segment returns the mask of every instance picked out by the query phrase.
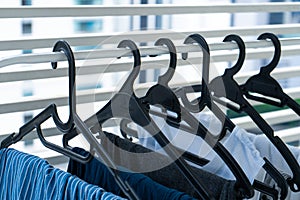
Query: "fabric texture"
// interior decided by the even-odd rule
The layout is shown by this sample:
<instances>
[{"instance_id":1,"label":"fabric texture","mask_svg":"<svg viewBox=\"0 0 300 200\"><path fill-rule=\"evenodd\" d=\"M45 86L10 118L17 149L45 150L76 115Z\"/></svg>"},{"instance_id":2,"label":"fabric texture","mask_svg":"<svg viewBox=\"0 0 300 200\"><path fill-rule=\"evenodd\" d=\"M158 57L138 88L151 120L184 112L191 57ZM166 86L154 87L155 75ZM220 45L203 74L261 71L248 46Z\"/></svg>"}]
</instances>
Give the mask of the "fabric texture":
<instances>
[{"instance_id":1,"label":"fabric texture","mask_svg":"<svg viewBox=\"0 0 300 200\"><path fill-rule=\"evenodd\" d=\"M152 200L158 199L161 200L168 200L172 199L177 200L190 200L195 199L185 193L177 191L178 190L168 188L155 182L148 177L138 173L133 173L122 171L116 171L122 180L127 182L135 192L140 199L147 200L147 199ZM77 162L71 159L68 166L68 172L69 172L92 184L100 186L108 191L121 196L125 196L117 184L113 176L109 172L104 164L97 159L93 158L90 162L86 164L82 164ZM82 149L78 148L74 148L73 151L80 154L85 156L89 154L89 153Z\"/></svg>"},{"instance_id":2,"label":"fabric texture","mask_svg":"<svg viewBox=\"0 0 300 200\"><path fill-rule=\"evenodd\" d=\"M226 148L238 162L246 174L250 181L255 179L275 187L276 189L276 184L262 168L264 162L261 158L265 157L280 171L286 176L292 175L292 173L284 159L276 148L264 134L256 134L250 133L243 129L236 126L232 133L230 133L221 141ZM173 143L181 148L185 148L189 151L197 155L205 155L206 151L201 151L206 148L205 144L201 138L197 137L190 140L189 145L186 145L187 142L182 142L184 138L188 138L189 134L181 130L179 130L167 125L161 118L153 116L153 120L160 125L162 130ZM201 168L224 178L230 179L234 178L226 165L222 164L222 159L213 152L208 152L205 157L211 161L208 164ZM199 113L195 116L202 124L214 133L220 132L220 125L215 116L203 113ZM139 127L139 131L138 132L141 137L140 142L144 145L154 150L164 153L163 150L149 134ZM300 148L287 145L287 146L300 164ZM294 193L289 188L288 192L287 199L293 200L300 199L300 193ZM256 191L255 195L252 199L263 199L261 194Z\"/></svg>"},{"instance_id":3,"label":"fabric texture","mask_svg":"<svg viewBox=\"0 0 300 200\"><path fill-rule=\"evenodd\" d=\"M159 126L162 131L171 142L173 144L178 147L201 157L204 157L210 161L209 163L202 167L196 165L195 166L229 180L235 180L234 176L230 170L220 157L208 145L203 139L192 134L168 125L163 118L155 116L151 116L155 123ZM236 160L245 173L251 183L252 183L264 163L263 159L259 152L251 141L243 135L247 132L237 126L236 126L232 132L228 134L220 141ZM200 112L194 115L211 133L219 134L221 128L221 124L217 118L214 115ZM144 146L158 152L164 153L163 149L159 145L142 127L138 127L139 141ZM249 164L249 160L254 161Z\"/></svg>"},{"instance_id":4,"label":"fabric texture","mask_svg":"<svg viewBox=\"0 0 300 200\"><path fill-rule=\"evenodd\" d=\"M262 135L257 135L249 133L245 133L245 137L246 137L254 144L256 149L260 152L261 156L266 157L278 170L282 171L287 174L292 174L291 170L290 170L288 165L284 160L284 159L280 153L276 148L269 140L265 135L261 134ZM299 159L300 153L300 148L287 145L290 150L297 160L298 157Z\"/></svg>"},{"instance_id":5,"label":"fabric texture","mask_svg":"<svg viewBox=\"0 0 300 200\"><path fill-rule=\"evenodd\" d=\"M111 193L105 192L104 189L98 187L87 183L72 175L59 169L53 167L46 161L35 156L26 154L13 149L0 149L0 200L71 200L91 200L95 199L108 200L119 200L124 199Z\"/></svg>"},{"instance_id":6,"label":"fabric texture","mask_svg":"<svg viewBox=\"0 0 300 200\"><path fill-rule=\"evenodd\" d=\"M196 198L199 198L195 190L173 162L166 156L152 151L138 144L133 143L108 132L104 132L105 136L101 137L101 143L115 163L116 164L131 170L140 172L149 177L153 180L167 187L175 189L186 193ZM236 199L235 186L235 181L229 181L218 176L197 168L191 167L193 174L200 180L205 180L204 182L206 187L216 199Z\"/></svg>"},{"instance_id":7,"label":"fabric texture","mask_svg":"<svg viewBox=\"0 0 300 200\"><path fill-rule=\"evenodd\" d=\"M291 176L293 174L292 173L290 169L286 163L284 159L276 148L268 139L265 135L256 135L254 134L248 133L244 135L250 139L262 156L266 157L285 177ZM269 175L264 172L257 175L256 179L266 183L266 184L270 184L276 187L276 184L270 179ZM300 162L300 148L287 145L290 150L293 154L298 162L299 164ZM297 193L293 192L289 189L288 192L286 199L291 200L299 200L300 198L300 194L298 191ZM260 196L256 198L257 199L261 198L260 197Z\"/></svg>"}]
</instances>

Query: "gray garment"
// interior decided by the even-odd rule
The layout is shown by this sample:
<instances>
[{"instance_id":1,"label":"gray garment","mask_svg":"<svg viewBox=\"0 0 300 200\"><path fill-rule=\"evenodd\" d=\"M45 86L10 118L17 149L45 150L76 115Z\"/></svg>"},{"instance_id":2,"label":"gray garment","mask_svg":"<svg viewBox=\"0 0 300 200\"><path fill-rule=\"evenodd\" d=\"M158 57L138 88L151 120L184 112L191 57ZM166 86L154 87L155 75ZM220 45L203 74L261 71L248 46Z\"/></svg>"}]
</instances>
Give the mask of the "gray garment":
<instances>
[{"instance_id":1,"label":"gray garment","mask_svg":"<svg viewBox=\"0 0 300 200\"><path fill-rule=\"evenodd\" d=\"M115 164L136 172L142 173L156 182L173 189L184 192L194 197L199 199L195 190L173 162L166 156L152 151L142 146L121 138L113 134L104 131L105 136L101 135L101 143L113 160ZM218 176L197 168L191 166L193 174L200 180L205 180L206 187L215 198L224 200L227 199L237 199L235 191L235 181L229 181Z\"/></svg>"}]
</instances>

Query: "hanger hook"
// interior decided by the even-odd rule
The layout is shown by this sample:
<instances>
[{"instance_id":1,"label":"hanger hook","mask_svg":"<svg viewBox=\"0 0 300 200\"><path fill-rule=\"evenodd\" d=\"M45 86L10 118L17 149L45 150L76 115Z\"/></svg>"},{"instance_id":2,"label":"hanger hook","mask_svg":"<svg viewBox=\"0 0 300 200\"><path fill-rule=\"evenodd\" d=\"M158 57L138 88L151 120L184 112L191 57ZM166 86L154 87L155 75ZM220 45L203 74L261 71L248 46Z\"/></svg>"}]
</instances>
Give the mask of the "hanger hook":
<instances>
[{"instance_id":1,"label":"hanger hook","mask_svg":"<svg viewBox=\"0 0 300 200\"><path fill-rule=\"evenodd\" d=\"M202 79L202 83L201 96L200 101L195 104L191 103L188 99L186 95L186 92L184 91L182 96L181 97L183 103L185 107L189 110L193 112L199 112L204 109L205 106L210 103L210 94L208 89L209 77L210 52L209 47L204 37L198 34L192 34L185 39L184 44L190 44L197 43L200 47L202 49L203 57ZM188 55L188 53L182 53L182 59L187 59Z\"/></svg>"},{"instance_id":2,"label":"hanger hook","mask_svg":"<svg viewBox=\"0 0 300 200\"><path fill-rule=\"evenodd\" d=\"M237 43L239 50L239 55L238 59L236 63L233 67L226 69L225 72L226 73L230 76L233 77L241 68L244 62L246 55L245 44L241 37L237 35L233 34L229 34L231 35L227 35L224 39L223 42L231 42L233 41Z\"/></svg>"},{"instance_id":3,"label":"hanger hook","mask_svg":"<svg viewBox=\"0 0 300 200\"><path fill-rule=\"evenodd\" d=\"M165 86L167 86L169 82L172 78L175 72L176 67L177 63L177 53L176 48L174 44L170 39L166 38L160 38L155 42L155 46L159 46L166 45L169 51L170 56L170 60L168 69L164 75L159 76L158 80L158 84Z\"/></svg>"},{"instance_id":4,"label":"hanger hook","mask_svg":"<svg viewBox=\"0 0 300 200\"><path fill-rule=\"evenodd\" d=\"M201 84L203 85L207 85L208 84L209 74L210 55L210 50L208 45L204 37L199 34L192 34L185 39L184 44L191 44L196 43L201 47L203 54L203 62L202 77L202 81L205 81ZM186 60L188 57L188 53L182 53L182 59Z\"/></svg>"},{"instance_id":5,"label":"hanger hook","mask_svg":"<svg viewBox=\"0 0 300 200\"><path fill-rule=\"evenodd\" d=\"M63 52L67 58L69 66L68 68L69 78L69 117L67 123L63 126L65 126L69 127L66 129L72 128L73 124L73 114L76 113L76 96L75 79L75 75L76 71L75 62L74 56L71 48L67 42L63 40L60 40L56 42L53 48L53 52ZM51 62L52 68L55 69L57 68L57 62ZM55 118L56 118L63 124L57 115Z\"/></svg>"},{"instance_id":6,"label":"hanger hook","mask_svg":"<svg viewBox=\"0 0 300 200\"><path fill-rule=\"evenodd\" d=\"M263 33L256 39L260 40L264 40L269 39L271 40L273 44L275 49L273 58L271 62L267 65L261 68L261 72L264 73L270 74L272 71L278 64L280 60L281 52L281 46L280 42L278 38L275 34L271 33Z\"/></svg>"},{"instance_id":7,"label":"hanger hook","mask_svg":"<svg viewBox=\"0 0 300 200\"><path fill-rule=\"evenodd\" d=\"M140 70L141 62L141 57L140 52L136 44L131 40L123 40L118 44L118 48L129 48L131 51L134 58L133 70L131 72L128 78L124 84L122 85L125 87L131 86L129 87L131 88L127 88L127 89L132 91L133 94L133 87L134 82L138 75Z\"/></svg>"}]
</instances>

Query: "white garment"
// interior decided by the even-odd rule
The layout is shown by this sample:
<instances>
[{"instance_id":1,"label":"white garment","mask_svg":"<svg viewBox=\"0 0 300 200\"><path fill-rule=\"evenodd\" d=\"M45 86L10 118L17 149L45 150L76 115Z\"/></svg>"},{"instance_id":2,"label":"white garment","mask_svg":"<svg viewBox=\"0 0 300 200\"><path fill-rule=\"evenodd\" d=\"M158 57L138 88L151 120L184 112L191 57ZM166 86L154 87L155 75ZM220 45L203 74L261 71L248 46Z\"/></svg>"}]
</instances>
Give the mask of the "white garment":
<instances>
[{"instance_id":1,"label":"white garment","mask_svg":"<svg viewBox=\"0 0 300 200\"><path fill-rule=\"evenodd\" d=\"M274 145L269 142L267 137L264 135L256 135L248 133L246 135L253 143L262 156L265 156L278 170L290 175L292 175L290 168L289 168L284 159L279 152L274 146ZM300 148L287 145L290 150L293 154L298 162L299 164L300 162ZM296 192L292 192L289 188L288 193L286 199L293 200L299 200L300 198L300 192L294 193ZM264 181L267 175L265 171L264 172L259 174L256 178L257 180Z\"/></svg>"},{"instance_id":2,"label":"white garment","mask_svg":"<svg viewBox=\"0 0 300 200\"><path fill-rule=\"evenodd\" d=\"M202 167L196 166L226 179L231 180L235 180L235 178L230 170L220 157L204 142L202 138L170 126L166 123L164 119L156 116L151 116L154 121L159 127L172 144L178 147L201 157L204 157L210 161L208 164ZM264 161L251 141L247 137L243 137L246 131L236 126L232 133L227 134L225 138L223 138L221 142L236 160L240 165L252 184L260 169L262 168ZM220 133L221 124L214 115L200 113L195 115L204 126L213 133ZM158 152L165 153L155 140L143 129L139 127L138 132L141 144L146 147Z\"/></svg>"},{"instance_id":3,"label":"white garment","mask_svg":"<svg viewBox=\"0 0 300 200\"><path fill-rule=\"evenodd\" d=\"M252 142L255 146L258 151L260 152L261 156L265 157L280 171L282 171L290 175L292 175L292 173L288 165L280 153L276 148L268 139L265 135L261 134L262 135L256 135L248 133L246 133L247 136ZM294 147L289 145L287 145L290 150L297 160L300 154L300 150L298 147Z\"/></svg>"}]
</instances>

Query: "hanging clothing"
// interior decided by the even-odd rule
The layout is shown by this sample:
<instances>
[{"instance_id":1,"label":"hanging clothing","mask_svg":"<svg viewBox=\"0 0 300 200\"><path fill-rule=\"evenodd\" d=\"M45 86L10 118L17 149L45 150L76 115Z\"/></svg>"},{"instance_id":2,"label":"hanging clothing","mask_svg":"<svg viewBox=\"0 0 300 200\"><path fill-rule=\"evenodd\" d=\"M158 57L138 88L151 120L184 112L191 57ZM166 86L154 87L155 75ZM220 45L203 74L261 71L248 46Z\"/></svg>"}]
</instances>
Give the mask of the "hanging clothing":
<instances>
[{"instance_id":1,"label":"hanging clothing","mask_svg":"<svg viewBox=\"0 0 300 200\"><path fill-rule=\"evenodd\" d=\"M210 162L203 167L195 166L229 180L235 180L234 176L230 170L220 157L212 149L208 144L203 141L200 137L168 125L163 118L155 116L151 116L154 121L170 141L176 146L182 149L210 160ZM237 161L252 184L257 174L264 164L264 160L252 142L246 137L243 135L247 132L240 127L236 126L232 132L227 134L221 141L224 146ZM221 124L217 118L214 115L205 113L198 113L194 116L212 133L218 134L221 129ZM149 135L142 127L138 127L139 141L144 146L158 152L164 153L163 148L161 148L154 138ZM248 162L251 161L251 164Z\"/></svg>"},{"instance_id":2,"label":"hanging clothing","mask_svg":"<svg viewBox=\"0 0 300 200\"><path fill-rule=\"evenodd\" d=\"M250 133L243 129L236 126L232 133L227 134L222 140L222 143L238 162L246 174L250 181L255 179L270 185L276 187L273 181L262 167L264 163L262 158L265 157L280 171L283 176L288 176L293 174L282 156L276 148L268 139L264 134L256 134ZM227 166L223 164L222 159L215 153L211 151L205 151L207 144L199 137L191 136L191 134L172 127L165 123L164 119L154 116L153 119L159 125L161 129L172 143L197 155L207 155L204 157L212 161L200 168L225 178L230 179L234 178ZM214 115L203 113L199 113L195 115L200 122L212 132L220 132L221 127ZM163 148L161 148L151 136L145 131L142 128L138 127L138 132L140 139L139 141L144 145L154 150L164 153ZM290 150L299 163L300 161L300 148L287 145ZM290 188L286 199L296 200L300 199L300 193L291 192ZM255 191L255 195L251 200L256 200L261 199L262 196L259 192Z\"/></svg>"},{"instance_id":3,"label":"hanging clothing","mask_svg":"<svg viewBox=\"0 0 300 200\"><path fill-rule=\"evenodd\" d=\"M264 135L257 135L249 133L245 133L245 137L249 138L249 139L254 145L256 149L260 152L261 156L266 157L278 170L291 175L292 173L288 165L284 160L284 159L280 153L272 143L270 143L268 138ZM287 146L290 150L296 159L299 161L300 155L300 148L287 145Z\"/></svg>"},{"instance_id":4,"label":"hanging clothing","mask_svg":"<svg viewBox=\"0 0 300 200\"><path fill-rule=\"evenodd\" d=\"M53 167L46 161L38 157L17 151L18 150L10 149L0 149L0 199L7 200L54 200L52 199L59 200L87 200L85 199L94 200L121 200L122 198L106 191L102 188L89 184L70 174L59 169Z\"/></svg>"},{"instance_id":5,"label":"hanging clothing","mask_svg":"<svg viewBox=\"0 0 300 200\"><path fill-rule=\"evenodd\" d=\"M184 176L178 169L176 165L170 158L161 154L152 151L138 144L133 143L108 132L104 132L105 136L101 138L101 143L116 165L122 166L133 171L142 173L157 182L167 187L182 191L196 198L200 198ZM197 168L191 167L192 171L198 180L205 180L206 187L216 199L236 199L235 186L235 181L226 180L218 176Z\"/></svg>"},{"instance_id":6,"label":"hanging clothing","mask_svg":"<svg viewBox=\"0 0 300 200\"><path fill-rule=\"evenodd\" d=\"M147 199L152 200L158 199L161 200L190 200L195 199L190 196L182 192L177 191L173 189L168 188L153 181L148 177L138 173L133 173L122 171L118 171L118 174L122 180L127 182L135 192L140 199L147 200ZM121 190L117 184L114 178L109 172L104 164L95 158L93 158L89 163L85 164L79 163L71 159L68 166L68 171L91 184L98 185L111 192L120 196L124 196ZM78 148L73 148L73 151L82 155L86 157L89 153L82 149Z\"/></svg>"},{"instance_id":7,"label":"hanging clothing","mask_svg":"<svg viewBox=\"0 0 300 200\"><path fill-rule=\"evenodd\" d=\"M292 173L290 169L282 156L273 144L269 142L267 137L264 135L256 135L249 133L248 133L244 135L250 139L253 143L262 156L265 156L281 173L286 178L292 175ZM262 172L257 175L256 179L257 179L263 182L272 186L276 187L276 185L266 172ZM293 154L299 164L300 162L300 148L287 145L290 150ZM300 193L298 192L292 192L289 188L288 193L286 199L293 200L299 200L300 198Z\"/></svg>"}]
</instances>

